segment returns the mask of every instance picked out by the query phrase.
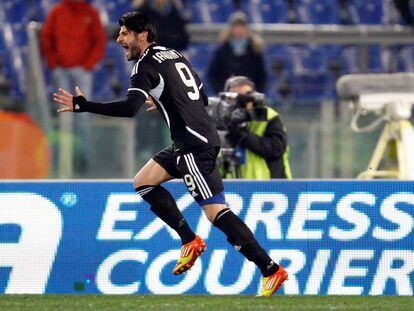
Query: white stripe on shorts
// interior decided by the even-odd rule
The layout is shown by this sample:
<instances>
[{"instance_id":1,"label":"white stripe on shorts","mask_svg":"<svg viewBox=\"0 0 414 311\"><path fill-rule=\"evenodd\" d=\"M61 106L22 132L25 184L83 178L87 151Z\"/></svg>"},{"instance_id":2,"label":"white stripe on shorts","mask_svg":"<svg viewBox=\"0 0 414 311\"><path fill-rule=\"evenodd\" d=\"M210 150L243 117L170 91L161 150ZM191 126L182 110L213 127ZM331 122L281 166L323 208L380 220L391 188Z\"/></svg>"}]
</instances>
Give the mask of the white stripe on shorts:
<instances>
[{"instance_id":1,"label":"white stripe on shorts","mask_svg":"<svg viewBox=\"0 0 414 311\"><path fill-rule=\"evenodd\" d=\"M197 185L198 188L203 199L206 199L206 193L204 187L202 187L201 181L200 181L198 176L196 175L190 162L190 159L188 154L185 154L184 157L186 163L191 175L194 177L194 180Z\"/></svg>"},{"instance_id":2,"label":"white stripe on shorts","mask_svg":"<svg viewBox=\"0 0 414 311\"><path fill-rule=\"evenodd\" d=\"M192 153L189 154L190 158L190 163L192 163L196 171L196 174L198 174L201 180L201 181L205 187L207 195L206 199L213 196L211 191L208 185L203 176L200 172L195 162L194 157Z\"/></svg>"}]
</instances>

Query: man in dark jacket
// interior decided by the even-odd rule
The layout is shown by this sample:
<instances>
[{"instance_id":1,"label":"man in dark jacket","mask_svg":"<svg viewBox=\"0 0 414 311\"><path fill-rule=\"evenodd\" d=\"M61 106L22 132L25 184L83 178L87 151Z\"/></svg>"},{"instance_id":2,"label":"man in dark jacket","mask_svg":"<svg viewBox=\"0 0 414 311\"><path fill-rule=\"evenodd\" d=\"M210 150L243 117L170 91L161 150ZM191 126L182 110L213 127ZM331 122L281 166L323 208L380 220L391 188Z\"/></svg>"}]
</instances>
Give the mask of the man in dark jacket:
<instances>
[{"instance_id":1,"label":"man in dark jacket","mask_svg":"<svg viewBox=\"0 0 414 311\"><path fill-rule=\"evenodd\" d=\"M232 145L240 147L243 160L240 166L241 177L247 179L292 178L290 167L288 160L288 151L287 136L281 119L278 113L273 109L264 105L263 101L256 100L255 89L254 83L246 77L242 76L228 78L225 85L225 92L231 92L238 93L236 106L239 107L232 112L230 118L230 127L228 138ZM227 174L226 178L233 178L236 176L228 176Z\"/></svg>"},{"instance_id":2,"label":"man in dark jacket","mask_svg":"<svg viewBox=\"0 0 414 311\"><path fill-rule=\"evenodd\" d=\"M143 12L154 22L157 29L159 30L157 44L171 48L181 52L187 48L189 41L189 36L185 28L186 21L179 13L173 1L169 0L156 0L152 1L146 1L144 5L139 7L138 9Z\"/></svg>"},{"instance_id":3,"label":"man in dark jacket","mask_svg":"<svg viewBox=\"0 0 414 311\"><path fill-rule=\"evenodd\" d=\"M256 87L259 92L265 92L266 74L263 56L263 39L257 34L249 31L246 15L241 12L236 12L229 18L229 28L222 33L220 40L223 44L216 51L208 70L208 79L216 94L222 90L227 77L234 75L242 75L248 77L255 83Z\"/></svg>"},{"instance_id":4,"label":"man in dark jacket","mask_svg":"<svg viewBox=\"0 0 414 311\"><path fill-rule=\"evenodd\" d=\"M407 0L394 0L394 3L401 16L403 19L404 23L405 23L408 25L414 26L414 18L412 12L412 7L410 6L410 2L412 3L411 1Z\"/></svg>"}]
</instances>

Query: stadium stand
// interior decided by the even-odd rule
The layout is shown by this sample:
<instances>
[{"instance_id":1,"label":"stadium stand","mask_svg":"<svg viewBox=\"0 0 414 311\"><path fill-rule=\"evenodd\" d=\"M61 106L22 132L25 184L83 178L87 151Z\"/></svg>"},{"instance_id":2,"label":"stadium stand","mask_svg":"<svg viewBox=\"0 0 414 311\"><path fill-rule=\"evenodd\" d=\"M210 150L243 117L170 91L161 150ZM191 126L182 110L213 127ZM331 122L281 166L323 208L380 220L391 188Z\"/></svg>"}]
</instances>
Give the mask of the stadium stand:
<instances>
[{"instance_id":1,"label":"stadium stand","mask_svg":"<svg viewBox=\"0 0 414 311\"><path fill-rule=\"evenodd\" d=\"M118 23L119 17L124 13L130 9L130 0L105 1L100 0L96 0L92 3L102 11L106 12L107 15L110 22L114 23Z\"/></svg>"},{"instance_id":2,"label":"stadium stand","mask_svg":"<svg viewBox=\"0 0 414 311\"><path fill-rule=\"evenodd\" d=\"M269 69L268 94L277 101L283 101L287 96L299 101L316 100L335 97L333 86L339 74L358 72L358 53L356 47L336 45L326 46L292 46L268 45L266 49L266 61ZM293 4L298 23L325 24L339 24L343 23L360 24L384 24L385 9L382 4L387 0L351 0L347 1L335 0L238 0L239 8L246 12L251 23L287 23L293 20L288 13ZM23 100L26 90L25 72L26 62L27 36L25 26L30 20L42 20L57 0L6 0L0 2L0 22L3 26L0 30L0 54L4 60L4 74L11 82L12 88L11 93L14 99ZM106 99L122 95L129 82L124 78L129 76L130 65L125 62L123 53L113 42L107 45L106 58L95 72L95 81L94 94L97 99ZM231 0L194 0L185 2L185 13L190 13L192 23L225 23L231 13L237 9L236 2ZM391 51L379 46L370 46L368 72L380 72L398 70L413 70L413 58L414 48L410 46L395 50L398 58L394 60L395 65L389 65L385 60ZM205 77L205 71L216 46L212 44L191 44L187 52L191 61L206 84L207 90L212 93ZM106 23L117 23L120 14L130 9L130 0L92 0L91 2L99 9L102 20ZM349 12L349 21L344 21L343 10Z\"/></svg>"},{"instance_id":3,"label":"stadium stand","mask_svg":"<svg viewBox=\"0 0 414 311\"><path fill-rule=\"evenodd\" d=\"M301 23L314 24L340 24L340 7L338 1L328 1L306 0L296 0L296 6L297 14Z\"/></svg>"},{"instance_id":4,"label":"stadium stand","mask_svg":"<svg viewBox=\"0 0 414 311\"><path fill-rule=\"evenodd\" d=\"M129 74L124 74L130 72L132 68L132 64L127 62L125 58L124 53L119 47L116 42L108 42L106 48L104 61L100 63L95 71L95 79L93 95L96 100L108 100L108 98L116 98L125 95L123 91L127 89L129 85Z\"/></svg>"},{"instance_id":5,"label":"stadium stand","mask_svg":"<svg viewBox=\"0 0 414 311\"><path fill-rule=\"evenodd\" d=\"M272 0L268 1L256 0L245 0L241 2L241 8L247 15L251 23L288 23L288 14L285 13L288 12L288 3L284 0Z\"/></svg>"},{"instance_id":6,"label":"stadium stand","mask_svg":"<svg viewBox=\"0 0 414 311\"><path fill-rule=\"evenodd\" d=\"M229 16L234 12L236 8L232 0L196 0L187 3L190 4L190 10L191 14L192 22L197 23L223 23L227 22Z\"/></svg>"},{"instance_id":7,"label":"stadium stand","mask_svg":"<svg viewBox=\"0 0 414 311\"><path fill-rule=\"evenodd\" d=\"M198 74L200 78L203 82L205 89L209 94L212 94L212 89L209 83L207 76L207 65L209 64L212 57L215 49L216 49L216 45L212 44L191 44L188 49L188 58L191 63Z\"/></svg>"},{"instance_id":8,"label":"stadium stand","mask_svg":"<svg viewBox=\"0 0 414 311\"><path fill-rule=\"evenodd\" d=\"M383 2L376 0L349 0L348 8L350 13L351 21L352 19L353 24L381 24L383 21Z\"/></svg>"},{"instance_id":9,"label":"stadium stand","mask_svg":"<svg viewBox=\"0 0 414 311\"><path fill-rule=\"evenodd\" d=\"M10 3L6 2L7 3L0 3L0 24L3 25L0 34L0 52L4 57L4 67L5 75L9 80L12 86L11 93L12 98L17 101L22 101L24 98L26 88L25 69L26 68L25 63L27 51L27 38L24 26L22 23L14 23L10 22L10 18L7 14L16 10Z\"/></svg>"},{"instance_id":10,"label":"stadium stand","mask_svg":"<svg viewBox=\"0 0 414 311\"><path fill-rule=\"evenodd\" d=\"M414 46L408 46L401 48L399 52L400 58L399 56L398 70L410 72L414 72L414 61L413 57L414 53Z\"/></svg>"}]
</instances>

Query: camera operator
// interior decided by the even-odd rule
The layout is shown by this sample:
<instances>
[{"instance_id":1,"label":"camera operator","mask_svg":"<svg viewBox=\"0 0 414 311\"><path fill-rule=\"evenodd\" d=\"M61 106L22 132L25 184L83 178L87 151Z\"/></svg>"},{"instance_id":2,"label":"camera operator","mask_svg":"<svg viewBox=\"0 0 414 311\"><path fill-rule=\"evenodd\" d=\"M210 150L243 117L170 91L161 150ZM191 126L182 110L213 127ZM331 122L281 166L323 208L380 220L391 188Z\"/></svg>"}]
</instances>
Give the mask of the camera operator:
<instances>
[{"instance_id":1,"label":"camera operator","mask_svg":"<svg viewBox=\"0 0 414 311\"><path fill-rule=\"evenodd\" d=\"M264 100L264 94L255 92L255 86L252 80L243 76L236 76L228 79L225 84L225 92L220 94L236 94L235 101L235 107L229 115L228 122L228 131L225 137L229 144L234 147L235 153L240 160L238 164L238 176L234 176L234 171L224 170L224 178L231 178L259 179L282 178L291 178L290 166L288 160L288 153L287 136L281 119L278 113L273 109L265 105Z\"/></svg>"}]
</instances>

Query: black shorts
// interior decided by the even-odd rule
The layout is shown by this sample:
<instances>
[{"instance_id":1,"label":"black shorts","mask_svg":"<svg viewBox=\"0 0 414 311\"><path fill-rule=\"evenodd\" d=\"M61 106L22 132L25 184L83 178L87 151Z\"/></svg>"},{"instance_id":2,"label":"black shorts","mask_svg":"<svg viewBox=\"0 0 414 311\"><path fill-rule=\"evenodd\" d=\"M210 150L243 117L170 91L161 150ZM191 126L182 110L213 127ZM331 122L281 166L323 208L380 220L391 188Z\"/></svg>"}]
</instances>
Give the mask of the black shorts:
<instances>
[{"instance_id":1,"label":"black shorts","mask_svg":"<svg viewBox=\"0 0 414 311\"><path fill-rule=\"evenodd\" d=\"M182 178L188 189L196 201L200 203L205 202L209 203L209 199L214 197L219 194L223 194L223 185L221 176L216 164L216 159L219 152L219 148L212 148L191 152L182 152L174 151L173 147L168 147L156 154L152 159L159 164L173 177L178 178Z\"/></svg>"}]
</instances>

